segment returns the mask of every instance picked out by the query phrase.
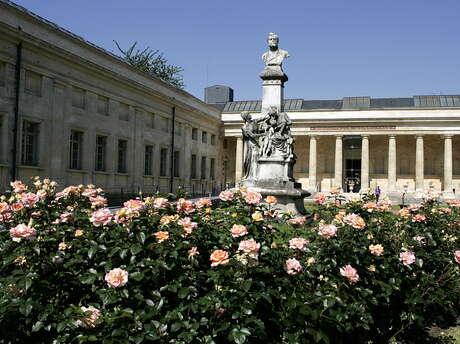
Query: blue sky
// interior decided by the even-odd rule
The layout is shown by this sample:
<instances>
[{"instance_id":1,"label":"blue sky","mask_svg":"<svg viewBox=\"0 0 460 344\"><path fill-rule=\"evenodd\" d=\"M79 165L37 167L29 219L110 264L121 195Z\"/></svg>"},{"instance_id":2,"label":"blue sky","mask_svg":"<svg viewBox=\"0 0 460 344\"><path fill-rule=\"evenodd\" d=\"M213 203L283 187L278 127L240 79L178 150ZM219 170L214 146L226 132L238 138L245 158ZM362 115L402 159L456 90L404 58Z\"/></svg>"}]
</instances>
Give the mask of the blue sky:
<instances>
[{"instance_id":1,"label":"blue sky","mask_svg":"<svg viewBox=\"0 0 460 344\"><path fill-rule=\"evenodd\" d=\"M283 1L263 0L230 1L210 0L143 0L41 0L15 0L18 4L108 50L115 51L114 39L126 47L136 41L141 45L161 50L171 63L182 66L187 91L202 99L205 86L217 84L229 85L235 92L235 100L253 100L261 98L261 81L257 75L264 68L260 56L267 49L266 38L268 32L276 32L280 37L280 47L290 52L291 57L285 61L284 68L289 78L285 88L285 98L324 99L336 99L348 96L395 97L437 94L460 94L460 1L456 0L347 0L287 0Z\"/></svg>"}]
</instances>

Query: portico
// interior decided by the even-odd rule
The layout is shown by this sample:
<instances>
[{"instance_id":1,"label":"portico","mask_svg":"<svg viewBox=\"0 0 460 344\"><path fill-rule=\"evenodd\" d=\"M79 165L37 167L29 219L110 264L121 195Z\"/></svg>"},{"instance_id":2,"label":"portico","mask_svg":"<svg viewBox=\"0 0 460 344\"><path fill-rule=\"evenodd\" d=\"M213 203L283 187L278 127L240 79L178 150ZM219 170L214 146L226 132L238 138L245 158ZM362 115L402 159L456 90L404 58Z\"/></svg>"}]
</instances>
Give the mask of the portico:
<instances>
[{"instance_id":1,"label":"portico","mask_svg":"<svg viewBox=\"0 0 460 344\"><path fill-rule=\"evenodd\" d=\"M429 191L440 192L447 198L454 198L460 189L460 108L450 109L402 109L398 111L381 109L377 111L358 110L352 111L287 111L293 122L292 130L295 137L294 149L297 159L294 169L294 177L312 192L328 192L332 187L339 186L346 192L358 192L373 191L378 185L384 194L396 197L405 189L415 197L421 197ZM228 149L235 149L231 155L236 156L237 138L239 134L235 123L231 120L237 116L223 112L223 116L226 140ZM239 172L236 168L233 172L237 178ZM238 178L229 181L238 183Z\"/></svg>"}]
</instances>

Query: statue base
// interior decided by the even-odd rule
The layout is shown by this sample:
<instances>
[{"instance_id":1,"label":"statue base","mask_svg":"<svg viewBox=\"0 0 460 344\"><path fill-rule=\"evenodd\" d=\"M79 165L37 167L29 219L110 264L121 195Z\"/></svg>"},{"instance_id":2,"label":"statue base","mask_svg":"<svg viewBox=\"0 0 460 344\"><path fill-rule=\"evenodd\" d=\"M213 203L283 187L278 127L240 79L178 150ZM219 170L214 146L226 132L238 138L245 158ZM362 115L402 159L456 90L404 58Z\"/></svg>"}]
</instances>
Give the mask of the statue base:
<instances>
[{"instance_id":1,"label":"statue base","mask_svg":"<svg viewBox=\"0 0 460 344\"><path fill-rule=\"evenodd\" d=\"M294 157L285 158L280 156L274 157L259 157L257 167L257 179L247 179L243 181L243 185L262 194L264 198L269 195L275 196L278 200L278 204L274 207L283 211L290 211L297 215L306 213L304 205L304 198L311 195L307 190L302 189L301 184L294 181L292 167L294 164Z\"/></svg>"}]
</instances>

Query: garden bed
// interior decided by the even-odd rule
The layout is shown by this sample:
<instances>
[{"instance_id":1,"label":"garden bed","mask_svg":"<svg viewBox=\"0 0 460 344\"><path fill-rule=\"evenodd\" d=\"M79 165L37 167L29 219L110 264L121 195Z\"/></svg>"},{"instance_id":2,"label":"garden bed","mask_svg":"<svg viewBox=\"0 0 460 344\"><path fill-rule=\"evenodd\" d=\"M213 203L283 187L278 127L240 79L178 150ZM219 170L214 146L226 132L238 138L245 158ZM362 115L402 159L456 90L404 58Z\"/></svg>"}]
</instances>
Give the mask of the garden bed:
<instances>
[{"instance_id":1,"label":"garden bed","mask_svg":"<svg viewBox=\"0 0 460 344\"><path fill-rule=\"evenodd\" d=\"M91 186L75 186L56 193L54 183L37 179L28 187L19 182L13 184L13 190L0 200L0 217L3 227L0 231L0 313L1 343L121 343L356 343L421 342L428 339L428 328L434 324L444 327L454 325L459 315L460 297L460 245L458 236L460 227L459 202L442 205L432 198L394 213L387 201L374 202L371 198L340 203L340 194L318 196L310 217L296 217L276 211L276 198L268 197L263 205L260 194L245 189L221 192L219 206L212 206L208 198L192 202L181 198L173 204L163 197L130 200L114 215L108 210L101 190Z\"/></svg>"}]
</instances>

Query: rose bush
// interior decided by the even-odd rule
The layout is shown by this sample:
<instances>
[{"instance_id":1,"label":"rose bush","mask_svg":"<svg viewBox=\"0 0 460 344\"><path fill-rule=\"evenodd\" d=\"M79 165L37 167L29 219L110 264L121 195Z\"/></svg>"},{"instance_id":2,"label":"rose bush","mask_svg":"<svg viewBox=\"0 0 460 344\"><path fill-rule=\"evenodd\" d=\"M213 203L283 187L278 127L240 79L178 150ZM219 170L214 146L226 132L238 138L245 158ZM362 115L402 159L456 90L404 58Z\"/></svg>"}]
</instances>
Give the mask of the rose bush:
<instances>
[{"instance_id":1,"label":"rose bush","mask_svg":"<svg viewBox=\"0 0 460 344\"><path fill-rule=\"evenodd\" d=\"M180 198L175 204L162 197L131 200L114 213L109 212L101 190L91 186L71 186L57 193L55 182L36 179L29 187L19 182L12 183L12 191L0 199L0 343L145 343L315 343L386 343L392 340L422 341L426 327L433 324L449 325L455 322L460 309L460 242L458 238L460 223L458 204L440 205L432 199L394 215L387 201L376 203L368 199L345 202L337 193L317 197L316 214L309 220L276 211L276 199L267 197L269 205L261 205L262 197L252 190L223 191L219 206L211 207L210 200L204 199L193 202Z\"/></svg>"}]
</instances>

